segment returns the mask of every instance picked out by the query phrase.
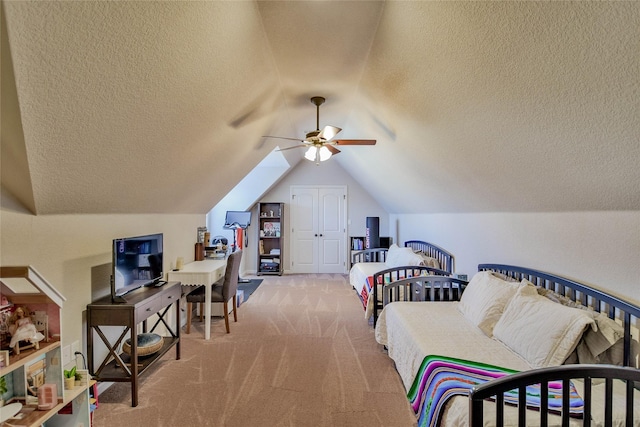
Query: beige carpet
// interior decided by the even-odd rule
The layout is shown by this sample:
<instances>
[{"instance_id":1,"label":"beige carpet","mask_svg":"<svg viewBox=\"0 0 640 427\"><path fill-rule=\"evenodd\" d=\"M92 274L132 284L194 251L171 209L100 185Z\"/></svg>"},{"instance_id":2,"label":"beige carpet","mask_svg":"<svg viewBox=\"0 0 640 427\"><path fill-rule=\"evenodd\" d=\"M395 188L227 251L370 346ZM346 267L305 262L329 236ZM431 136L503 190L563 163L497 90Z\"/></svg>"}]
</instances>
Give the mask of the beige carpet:
<instances>
[{"instance_id":1,"label":"beige carpet","mask_svg":"<svg viewBox=\"0 0 640 427\"><path fill-rule=\"evenodd\" d=\"M130 407L130 384L115 384L99 396L99 407L94 415L94 427L135 425L158 426L416 426L416 419L410 408L400 379L391 361L374 339L373 329L364 318L360 302L345 275L314 275L262 276L265 280L248 301L240 306L238 323L231 323L231 334L224 334L224 322L219 317L213 320L211 341L203 340L203 324L196 319L190 335L182 334L182 359L176 362L174 351L169 352L156 366L141 377L138 407Z\"/></svg>"}]
</instances>

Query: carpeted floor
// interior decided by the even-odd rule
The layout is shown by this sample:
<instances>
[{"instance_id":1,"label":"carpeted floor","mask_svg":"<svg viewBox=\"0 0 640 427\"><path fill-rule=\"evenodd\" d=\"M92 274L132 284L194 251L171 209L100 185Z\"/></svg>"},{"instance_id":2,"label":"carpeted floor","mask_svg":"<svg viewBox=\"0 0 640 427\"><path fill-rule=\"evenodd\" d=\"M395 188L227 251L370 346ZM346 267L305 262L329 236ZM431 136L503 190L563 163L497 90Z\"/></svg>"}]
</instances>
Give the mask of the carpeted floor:
<instances>
[{"instance_id":1,"label":"carpeted floor","mask_svg":"<svg viewBox=\"0 0 640 427\"><path fill-rule=\"evenodd\" d=\"M375 341L372 326L365 320L360 302L345 275L306 275L267 276L248 301L239 306L237 323L231 323L231 334L224 333L224 323L219 317L213 320L211 341L203 340L203 324L195 321L190 335L182 334L181 360L177 361L173 350L140 378L139 404L135 409L130 406L130 383L116 383L99 396L99 406L94 415L94 427L106 427L130 425L159 426L416 426L416 419L411 410L400 379L385 351Z\"/></svg>"}]
</instances>

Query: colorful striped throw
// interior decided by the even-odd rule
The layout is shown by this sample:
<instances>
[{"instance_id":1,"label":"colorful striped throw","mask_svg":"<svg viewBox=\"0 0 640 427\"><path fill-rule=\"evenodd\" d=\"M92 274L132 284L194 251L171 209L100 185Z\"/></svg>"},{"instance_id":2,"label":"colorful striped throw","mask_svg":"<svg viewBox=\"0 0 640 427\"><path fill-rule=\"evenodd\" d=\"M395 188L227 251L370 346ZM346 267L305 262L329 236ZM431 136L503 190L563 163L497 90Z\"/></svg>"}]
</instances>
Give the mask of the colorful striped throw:
<instances>
[{"instance_id":1,"label":"colorful striped throw","mask_svg":"<svg viewBox=\"0 0 640 427\"><path fill-rule=\"evenodd\" d=\"M372 276L368 276L362 289L360 295L365 311L369 309L368 302L369 298L373 296L374 294L373 284L374 280L373 275ZM402 274L395 274L392 278L389 276L384 276L384 284L381 280L378 284L381 285L391 283L392 281L404 279L406 277ZM380 302L382 300L382 296L380 292L378 296ZM421 273L417 275L426 275L426 273ZM411 275L408 277L412 277Z\"/></svg>"},{"instance_id":2,"label":"colorful striped throw","mask_svg":"<svg viewBox=\"0 0 640 427\"><path fill-rule=\"evenodd\" d=\"M456 395L468 395L473 386L482 384L488 381L518 372L513 370L478 362L434 355L425 357L409 391L408 398L414 411L418 417L418 426L437 426L443 409L448 399ZM562 383L558 381L549 382L548 393L548 406L550 412L560 412L562 404ZM583 401L578 394L573 384L571 384L570 397L570 415L574 417L581 417L583 412ZM527 407L540 410L540 386L527 386ZM518 389L503 394L505 403L517 405L518 399Z\"/></svg>"}]
</instances>

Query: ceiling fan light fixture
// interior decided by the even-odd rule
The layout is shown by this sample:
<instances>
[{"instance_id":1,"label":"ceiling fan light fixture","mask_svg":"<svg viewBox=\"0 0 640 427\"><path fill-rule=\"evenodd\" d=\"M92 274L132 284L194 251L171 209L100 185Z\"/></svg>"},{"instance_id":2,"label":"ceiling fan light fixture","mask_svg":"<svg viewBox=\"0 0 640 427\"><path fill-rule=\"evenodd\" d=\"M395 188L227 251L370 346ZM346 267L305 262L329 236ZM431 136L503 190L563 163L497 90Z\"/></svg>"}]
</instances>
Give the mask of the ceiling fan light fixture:
<instances>
[{"instance_id":1,"label":"ceiling fan light fixture","mask_svg":"<svg viewBox=\"0 0 640 427\"><path fill-rule=\"evenodd\" d=\"M314 162L318 164L329 159L332 155L332 153L327 147L323 145L319 147L315 145L309 147L307 151L305 152L304 157L308 160Z\"/></svg>"},{"instance_id":2,"label":"ceiling fan light fixture","mask_svg":"<svg viewBox=\"0 0 640 427\"><path fill-rule=\"evenodd\" d=\"M316 155L318 150L317 147L313 146L312 146L305 152L304 156L307 160L312 161L316 161Z\"/></svg>"},{"instance_id":3,"label":"ceiling fan light fixture","mask_svg":"<svg viewBox=\"0 0 640 427\"><path fill-rule=\"evenodd\" d=\"M320 158L320 161L325 161L329 159L332 155L331 151L325 146L324 145L318 150L318 154Z\"/></svg>"}]
</instances>

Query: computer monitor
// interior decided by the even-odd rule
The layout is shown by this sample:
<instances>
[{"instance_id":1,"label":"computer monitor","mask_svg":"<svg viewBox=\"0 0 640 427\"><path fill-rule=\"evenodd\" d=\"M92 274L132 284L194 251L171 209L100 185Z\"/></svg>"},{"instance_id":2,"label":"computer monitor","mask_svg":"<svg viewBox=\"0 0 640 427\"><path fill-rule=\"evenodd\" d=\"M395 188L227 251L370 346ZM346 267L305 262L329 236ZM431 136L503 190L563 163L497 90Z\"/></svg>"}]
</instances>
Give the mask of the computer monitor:
<instances>
[{"instance_id":1,"label":"computer monitor","mask_svg":"<svg viewBox=\"0 0 640 427\"><path fill-rule=\"evenodd\" d=\"M251 217L251 211L227 211L226 214L224 228L241 228L246 229L250 225Z\"/></svg>"}]
</instances>

